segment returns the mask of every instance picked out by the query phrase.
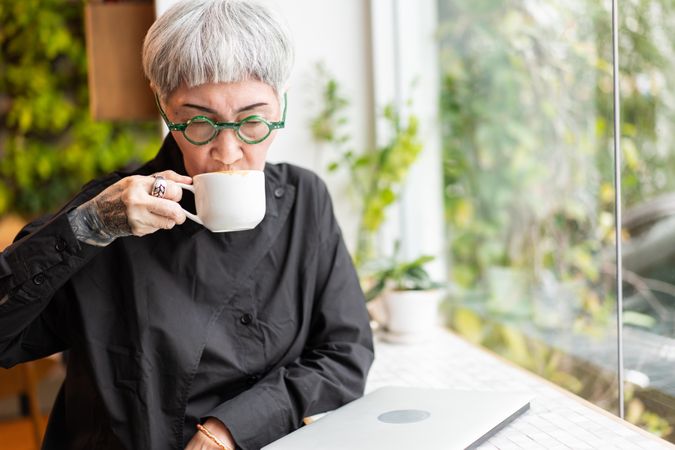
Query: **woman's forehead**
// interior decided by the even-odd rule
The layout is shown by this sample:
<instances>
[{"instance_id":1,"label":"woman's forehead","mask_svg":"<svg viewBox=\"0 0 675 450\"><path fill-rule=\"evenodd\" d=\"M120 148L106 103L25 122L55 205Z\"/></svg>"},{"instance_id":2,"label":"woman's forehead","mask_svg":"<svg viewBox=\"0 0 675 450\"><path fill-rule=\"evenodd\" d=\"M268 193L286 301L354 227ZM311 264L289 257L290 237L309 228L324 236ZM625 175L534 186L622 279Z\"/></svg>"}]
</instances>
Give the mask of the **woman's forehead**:
<instances>
[{"instance_id":1,"label":"woman's forehead","mask_svg":"<svg viewBox=\"0 0 675 450\"><path fill-rule=\"evenodd\" d=\"M183 84L171 94L169 100L175 104L192 103L197 101L206 106L218 106L232 108L237 108L253 104L273 104L277 102L277 97L273 88L265 83L255 80L245 80L240 82L228 83L210 83L189 87Z\"/></svg>"}]
</instances>

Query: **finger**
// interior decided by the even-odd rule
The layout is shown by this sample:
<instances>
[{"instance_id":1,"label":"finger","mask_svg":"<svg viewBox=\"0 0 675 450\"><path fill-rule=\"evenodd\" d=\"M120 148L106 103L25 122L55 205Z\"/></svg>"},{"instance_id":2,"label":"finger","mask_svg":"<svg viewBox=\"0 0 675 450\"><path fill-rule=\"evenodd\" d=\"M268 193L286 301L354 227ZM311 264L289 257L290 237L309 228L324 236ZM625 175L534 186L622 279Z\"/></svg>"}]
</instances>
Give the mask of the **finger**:
<instances>
[{"instance_id":1,"label":"finger","mask_svg":"<svg viewBox=\"0 0 675 450\"><path fill-rule=\"evenodd\" d=\"M165 194L163 198L176 202L179 202L182 198L183 193L183 189L179 185L172 181L167 180L166 183L167 184Z\"/></svg>"},{"instance_id":2,"label":"finger","mask_svg":"<svg viewBox=\"0 0 675 450\"><path fill-rule=\"evenodd\" d=\"M163 178L166 186L165 192L162 198L165 198L177 202L181 200L182 196L182 189L176 182ZM145 192L149 195L154 197L152 193L155 183L157 183L157 177L162 176L158 174L153 176L143 177L141 181L139 181L140 184L139 188Z\"/></svg>"},{"instance_id":3,"label":"finger","mask_svg":"<svg viewBox=\"0 0 675 450\"><path fill-rule=\"evenodd\" d=\"M154 176L130 176L125 180L128 180L127 189L132 194L134 199L138 202L143 200L146 196L142 194L152 195L152 190L154 185L157 180Z\"/></svg>"},{"instance_id":4,"label":"finger","mask_svg":"<svg viewBox=\"0 0 675 450\"><path fill-rule=\"evenodd\" d=\"M144 236L155 232L161 229L167 230L173 228L177 223L171 219L151 213L147 211L145 214L136 216L132 215L129 216L129 223L133 235L138 236Z\"/></svg>"},{"instance_id":5,"label":"finger","mask_svg":"<svg viewBox=\"0 0 675 450\"><path fill-rule=\"evenodd\" d=\"M186 219L185 213L176 202L169 200L146 196L144 204L137 204L129 208L127 212L128 221L132 234L139 236L143 236L147 234L153 233L159 229L172 229L175 225L184 223Z\"/></svg>"},{"instance_id":6,"label":"finger","mask_svg":"<svg viewBox=\"0 0 675 450\"><path fill-rule=\"evenodd\" d=\"M193 179L189 176L181 175L172 170L167 170L153 174L156 176L163 176L165 179L180 183L191 184Z\"/></svg>"},{"instance_id":7,"label":"finger","mask_svg":"<svg viewBox=\"0 0 675 450\"><path fill-rule=\"evenodd\" d=\"M167 198L177 202L181 200L183 193L182 188L175 183L191 184L193 180L189 177L180 175L171 170L158 173L148 178L152 183L148 189L148 192L151 193L154 185L157 182L156 177L163 177L166 182L166 190L163 198Z\"/></svg>"},{"instance_id":8,"label":"finger","mask_svg":"<svg viewBox=\"0 0 675 450\"><path fill-rule=\"evenodd\" d=\"M166 199L153 198L148 200L147 211L150 213L160 217L169 219L178 224L182 224L186 219L185 213L178 203L174 201Z\"/></svg>"}]
</instances>

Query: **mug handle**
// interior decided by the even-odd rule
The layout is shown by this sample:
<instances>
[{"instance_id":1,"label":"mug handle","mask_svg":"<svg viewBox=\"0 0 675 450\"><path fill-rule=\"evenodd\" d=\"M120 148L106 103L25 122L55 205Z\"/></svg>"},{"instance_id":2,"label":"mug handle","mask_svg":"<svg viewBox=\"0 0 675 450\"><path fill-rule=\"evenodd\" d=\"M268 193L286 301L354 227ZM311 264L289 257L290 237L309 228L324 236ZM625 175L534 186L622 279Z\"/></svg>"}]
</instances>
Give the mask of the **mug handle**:
<instances>
[{"instance_id":1,"label":"mug handle","mask_svg":"<svg viewBox=\"0 0 675 450\"><path fill-rule=\"evenodd\" d=\"M187 217L192 220L201 225L204 225L202 221L197 215L190 212L182 208ZM195 193L193 185L189 185L181 183L176 183L178 186L193 193L194 194Z\"/></svg>"}]
</instances>

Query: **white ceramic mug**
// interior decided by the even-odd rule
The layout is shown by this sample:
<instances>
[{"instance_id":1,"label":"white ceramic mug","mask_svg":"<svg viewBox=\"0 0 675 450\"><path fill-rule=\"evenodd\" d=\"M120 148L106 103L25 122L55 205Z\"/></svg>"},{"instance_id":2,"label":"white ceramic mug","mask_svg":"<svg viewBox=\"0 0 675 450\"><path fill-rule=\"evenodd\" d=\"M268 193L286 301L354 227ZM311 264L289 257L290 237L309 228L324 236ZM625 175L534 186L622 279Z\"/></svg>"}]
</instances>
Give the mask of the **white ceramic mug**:
<instances>
[{"instance_id":1,"label":"white ceramic mug","mask_svg":"<svg viewBox=\"0 0 675 450\"><path fill-rule=\"evenodd\" d=\"M228 232L252 229L260 223L264 217L266 208L264 172L255 170L240 170L238 171L230 171L205 173L194 176L192 185L177 183L181 188L194 192L195 197L196 215L184 210L188 218L204 226L212 232Z\"/></svg>"}]
</instances>

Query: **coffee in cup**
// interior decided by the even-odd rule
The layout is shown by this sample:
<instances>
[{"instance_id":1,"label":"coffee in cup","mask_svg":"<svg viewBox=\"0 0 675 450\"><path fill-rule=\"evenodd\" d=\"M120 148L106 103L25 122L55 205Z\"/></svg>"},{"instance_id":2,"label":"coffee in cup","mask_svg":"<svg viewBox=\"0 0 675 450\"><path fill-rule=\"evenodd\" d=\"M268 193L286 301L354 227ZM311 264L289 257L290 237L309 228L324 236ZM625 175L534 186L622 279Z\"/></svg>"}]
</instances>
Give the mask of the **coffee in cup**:
<instances>
[{"instance_id":1,"label":"coffee in cup","mask_svg":"<svg viewBox=\"0 0 675 450\"><path fill-rule=\"evenodd\" d=\"M182 188L193 192L195 196L196 214L183 210L188 218L204 226L212 232L228 232L252 229L260 223L264 217L266 208L264 171L255 170L230 171L205 173L194 176L192 185L176 183Z\"/></svg>"}]
</instances>

